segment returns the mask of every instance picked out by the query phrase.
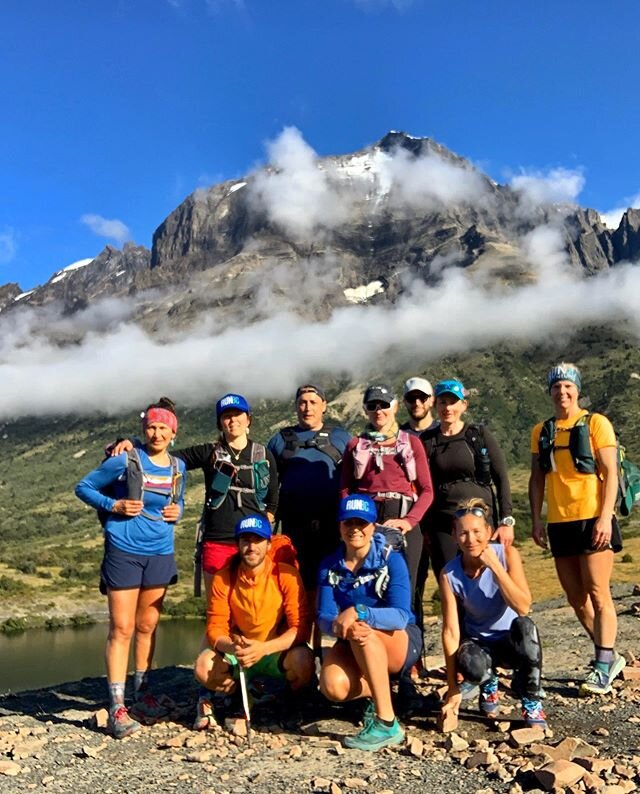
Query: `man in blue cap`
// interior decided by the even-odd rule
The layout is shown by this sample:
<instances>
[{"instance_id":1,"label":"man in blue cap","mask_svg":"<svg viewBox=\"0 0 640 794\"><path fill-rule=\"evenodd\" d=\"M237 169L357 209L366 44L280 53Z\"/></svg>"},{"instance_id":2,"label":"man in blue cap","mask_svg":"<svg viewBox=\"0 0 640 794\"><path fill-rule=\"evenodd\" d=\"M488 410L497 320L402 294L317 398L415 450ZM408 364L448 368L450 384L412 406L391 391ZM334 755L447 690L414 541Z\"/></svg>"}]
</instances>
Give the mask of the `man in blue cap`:
<instances>
[{"instance_id":1,"label":"man in blue cap","mask_svg":"<svg viewBox=\"0 0 640 794\"><path fill-rule=\"evenodd\" d=\"M313 654L307 644L310 633L310 621L305 592L296 567L273 560L269 554L272 535L271 524L264 515L252 514L239 521L234 529L238 553L213 579L208 603L206 632L209 648L200 653L195 666L195 678L210 691L228 693L235 690L240 666L250 680L257 676L283 681L295 690L305 686L311 681L314 670ZM213 724L212 712L206 725L204 720L197 727L206 728Z\"/></svg>"}]
</instances>

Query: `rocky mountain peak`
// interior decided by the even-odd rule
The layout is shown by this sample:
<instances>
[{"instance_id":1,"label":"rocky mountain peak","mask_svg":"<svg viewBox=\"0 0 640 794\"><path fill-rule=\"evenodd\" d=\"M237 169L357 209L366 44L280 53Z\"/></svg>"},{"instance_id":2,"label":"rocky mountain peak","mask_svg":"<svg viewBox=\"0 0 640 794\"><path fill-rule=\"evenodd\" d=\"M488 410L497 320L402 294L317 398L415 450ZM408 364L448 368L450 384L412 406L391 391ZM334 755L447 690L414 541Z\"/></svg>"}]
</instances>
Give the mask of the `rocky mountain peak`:
<instances>
[{"instance_id":1,"label":"rocky mountain peak","mask_svg":"<svg viewBox=\"0 0 640 794\"><path fill-rule=\"evenodd\" d=\"M6 311L25 305L39 306L58 301L69 314L107 296L149 295L149 288L160 288L165 297L145 307L144 320L154 327L167 318L180 325L196 321L200 311L246 303L273 273L331 259L335 264L330 286L317 306L317 295L293 308L304 313L326 312L348 300L346 295L376 281L383 285L371 300L395 300L409 280L435 281L446 267L471 267L507 281L526 277L526 264L521 243L536 227L548 225L564 233L566 254L575 269L589 275L640 256L640 210L627 210L617 231L608 231L595 210L542 204L524 210L520 194L509 186L496 184L471 163L430 138L391 130L375 144L350 154L331 156L314 161L303 175L283 173L278 190L268 190L287 168L264 167L242 179L226 181L192 193L160 224L153 235L152 250L129 243L121 250L109 245L94 259L77 262L55 273L46 284L24 294L16 284L0 287L0 308ZM294 215L318 214L318 224L292 230L287 222ZM305 196L306 181L319 171L319 179ZM313 201L325 202L319 211Z\"/></svg>"}]
</instances>

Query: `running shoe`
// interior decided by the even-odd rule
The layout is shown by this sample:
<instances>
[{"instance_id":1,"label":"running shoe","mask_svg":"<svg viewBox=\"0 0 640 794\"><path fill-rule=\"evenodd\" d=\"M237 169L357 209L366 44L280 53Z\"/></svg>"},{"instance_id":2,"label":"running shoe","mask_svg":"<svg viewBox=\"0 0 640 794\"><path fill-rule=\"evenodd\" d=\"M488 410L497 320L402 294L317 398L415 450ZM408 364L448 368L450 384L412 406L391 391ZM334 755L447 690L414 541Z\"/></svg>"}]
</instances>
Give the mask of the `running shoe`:
<instances>
[{"instance_id":1,"label":"running shoe","mask_svg":"<svg viewBox=\"0 0 640 794\"><path fill-rule=\"evenodd\" d=\"M522 698L522 717L528 727L539 727L546 729L547 727L546 716L543 709L541 701L537 699Z\"/></svg>"},{"instance_id":2,"label":"running shoe","mask_svg":"<svg viewBox=\"0 0 640 794\"><path fill-rule=\"evenodd\" d=\"M193 724L193 729L197 731L202 731L217 728L217 723L215 717L213 705L210 699L206 698L199 698L197 704L196 718Z\"/></svg>"},{"instance_id":3,"label":"running shoe","mask_svg":"<svg viewBox=\"0 0 640 794\"><path fill-rule=\"evenodd\" d=\"M124 705L120 705L109 712L108 725L108 730L114 738L121 739L138 731L142 727L140 723L130 717L129 713Z\"/></svg>"},{"instance_id":4,"label":"running shoe","mask_svg":"<svg viewBox=\"0 0 640 794\"><path fill-rule=\"evenodd\" d=\"M155 720L164 718L169 714L169 710L158 701L151 691L147 690L138 695L131 707L132 713L137 717Z\"/></svg>"},{"instance_id":5,"label":"running shoe","mask_svg":"<svg viewBox=\"0 0 640 794\"><path fill-rule=\"evenodd\" d=\"M497 675L493 674L489 681L480 685L479 709L483 714L488 715L492 714L499 708L500 696L498 691L499 681Z\"/></svg>"},{"instance_id":6,"label":"running shoe","mask_svg":"<svg viewBox=\"0 0 640 794\"><path fill-rule=\"evenodd\" d=\"M594 695L604 695L612 692L612 682L620 673L626 665L626 659L621 655L616 653L614 660L610 663L608 671L604 671L597 667L594 661L591 662L591 668L585 680L580 687L580 695L587 696Z\"/></svg>"},{"instance_id":7,"label":"running shoe","mask_svg":"<svg viewBox=\"0 0 640 794\"><path fill-rule=\"evenodd\" d=\"M405 735L396 718L391 726L387 726L375 716L359 733L353 736L346 737L344 741L345 746L352 749L358 749L368 751L374 751L382 748L388 746L396 745L402 743Z\"/></svg>"}]
</instances>

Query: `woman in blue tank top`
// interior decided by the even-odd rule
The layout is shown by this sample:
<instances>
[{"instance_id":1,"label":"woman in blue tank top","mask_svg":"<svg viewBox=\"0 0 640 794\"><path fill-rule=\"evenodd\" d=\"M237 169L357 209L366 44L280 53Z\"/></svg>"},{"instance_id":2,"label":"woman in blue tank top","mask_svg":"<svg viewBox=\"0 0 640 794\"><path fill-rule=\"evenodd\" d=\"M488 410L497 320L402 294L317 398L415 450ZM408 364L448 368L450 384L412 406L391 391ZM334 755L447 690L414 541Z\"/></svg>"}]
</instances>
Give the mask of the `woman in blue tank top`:
<instances>
[{"instance_id":1,"label":"woman in blue tank top","mask_svg":"<svg viewBox=\"0 0 640 794\"><path fill-rule=\"evenodd\" d=\"M453 729L464 693L480 688L479 708L486 716L494 713L499 707L498 677L495 672L496 666L513 669L512 690L522 701L522 716L527 725L546 727L546 720L540 699L540 687L542 652L537 628L528 615L532 599L519 553L513 545L507 547L491 542L490 508L482 499L474 498L460 503L454 517L454 535L461 553L445 566L440 576L440 585L443 619L442 639L447 671L448 688L441 714L443 729Z\"/></svg>"}]
</instances>

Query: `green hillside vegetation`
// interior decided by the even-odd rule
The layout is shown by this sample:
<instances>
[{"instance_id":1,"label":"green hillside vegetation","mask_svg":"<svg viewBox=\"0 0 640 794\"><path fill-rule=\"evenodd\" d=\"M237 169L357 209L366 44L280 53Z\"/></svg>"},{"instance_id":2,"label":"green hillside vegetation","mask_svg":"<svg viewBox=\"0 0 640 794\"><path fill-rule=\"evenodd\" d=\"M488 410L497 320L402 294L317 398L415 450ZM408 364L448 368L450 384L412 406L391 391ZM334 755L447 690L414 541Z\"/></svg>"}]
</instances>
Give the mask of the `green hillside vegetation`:
<instances>
[{"instance_id":1,"label":"green hillside vegetation","mask_svg":"<svg viewBox=\"0 0 640 794\"><path fill-rule=\"evenodd\" d=\"M139 410L118 418L104 416L24 419L5 423L0 429L0 596L5 621L11 614L12 605L31 605L31 622L43 622L61 593L79 604L88 592L94 595L101 552L101 531L94 512L74 497L74 485L102 459L105 444L118 436L137 434L139 427ZM399 388L408 375L423 374L433 382L445 377L460 377L470 391L470 419L488 424L498 437L512 470L519 539L529 536L526 490L530 430L534 423L552 414L544 377L550 365L562 358L576 362L583 370L585 408L604 412L611 418L632 460L640 461L640 350L621 336L602 329L592 329L573 339L566 348L552 352L545 346L521 351L504 347L417 364L409 370L378 373L377 377ZM203 502L202 475L198 472L190 474L186 515L176 531L178 564L183 584L172 592L169 609L180 615L200 608L189 596L194 528ZM215 437L214 395L209 406L178 409L180 418L179 447ZM355 433L362 427L363 418L347 392L363 386L344 380L328 384L330 401L329 423L341 422ZM277 428L294 421L293 403L259 402L254 405L253 437L265 442ZM627 535L636 531L637 517L625 527Z\"/></svg>"}]
</instances>

